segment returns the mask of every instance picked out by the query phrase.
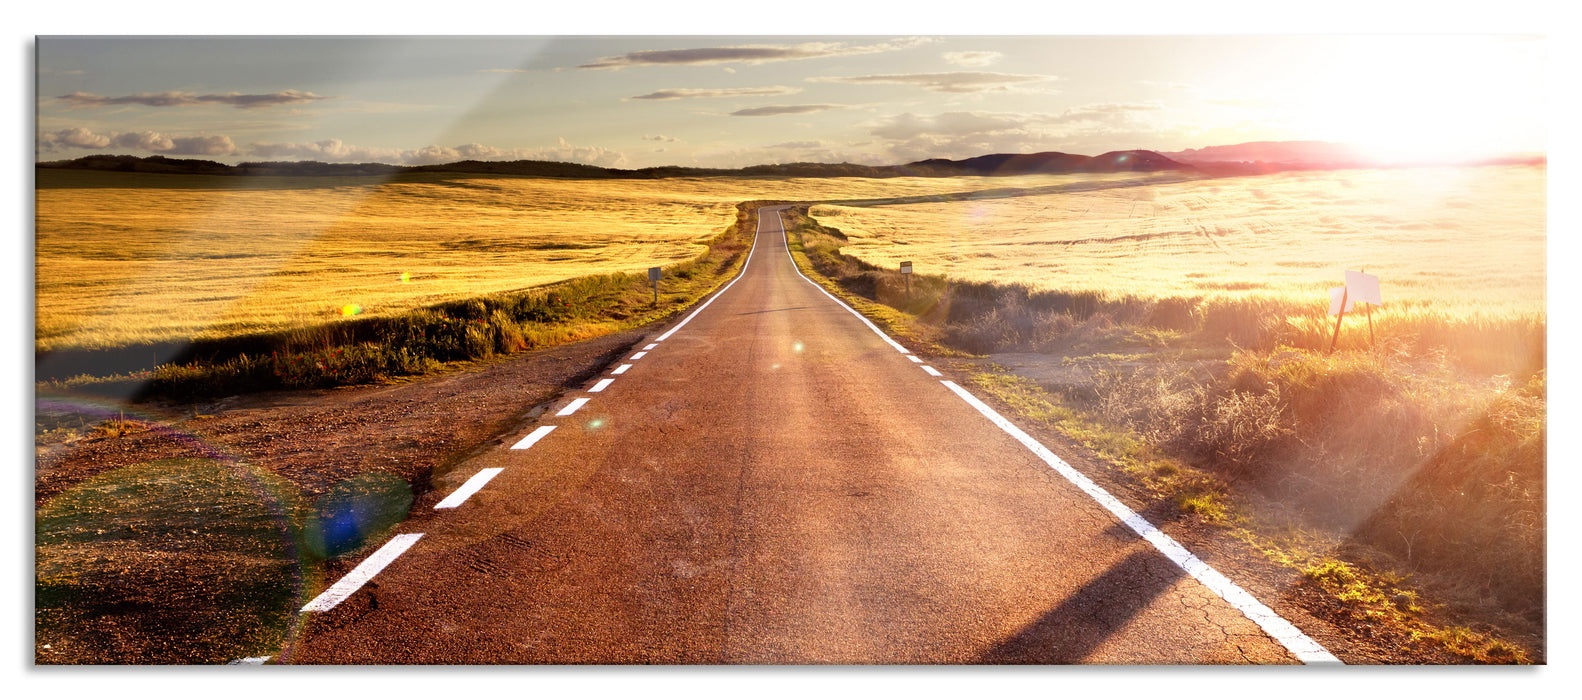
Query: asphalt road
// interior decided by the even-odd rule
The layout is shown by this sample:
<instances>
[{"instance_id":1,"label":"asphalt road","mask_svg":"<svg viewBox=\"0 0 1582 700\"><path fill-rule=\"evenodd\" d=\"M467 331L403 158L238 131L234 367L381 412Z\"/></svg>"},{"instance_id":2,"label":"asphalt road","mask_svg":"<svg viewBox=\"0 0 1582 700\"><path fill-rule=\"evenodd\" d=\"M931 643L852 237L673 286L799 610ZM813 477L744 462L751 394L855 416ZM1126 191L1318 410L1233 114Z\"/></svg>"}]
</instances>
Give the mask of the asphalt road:
<instances>
[{"instance_id":1,"label":"asphalt road","mask_svg":"<svg viewBox=\"0 0 1582 700\"><path fill-rule=\"evenodd\" d=\"M1283 620L1261 625L1202 580L1215 581L1212 570L1196 579L1147 539L944 383L795 271L775 209L764 209L752 257L740 277L672 333L657 333L592 383L567 395L529 426L436 482L446 496L482 470L500 470L456 507L433 510L400 526L405 551L381 550L389 565L332 607L310 613L282 661L296 663L555 664L1288 663L1328 659L1304 638L1277 640ZM535 433L540 438L519 450L510 446Z\"/></svg>"}]
</instances>

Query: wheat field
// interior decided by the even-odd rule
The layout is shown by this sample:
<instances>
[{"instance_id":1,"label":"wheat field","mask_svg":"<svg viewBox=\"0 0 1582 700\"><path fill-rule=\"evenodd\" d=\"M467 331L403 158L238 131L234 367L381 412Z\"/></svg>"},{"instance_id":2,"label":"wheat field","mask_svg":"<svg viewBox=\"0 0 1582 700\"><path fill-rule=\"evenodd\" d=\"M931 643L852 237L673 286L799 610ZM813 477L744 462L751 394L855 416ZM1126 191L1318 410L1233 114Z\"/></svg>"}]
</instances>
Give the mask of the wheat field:
<instances>
[{"instance_id":1,"label":"wheat field","mask_svg":"<svg viewBox=\"0 0 1582 700\"><path fill-rule=\"evenodd\" d=\"M348 315L394 314L429 304L537 286L586 275L633 271L688 260L704 251L703 243L734 221L736 202L754 199L822 199L922 196L982 190L994 186L1040 186L1047 178L746 179L566 180L435 174L376 177L235 177L132 174L40 170L36 192L36 350L99 349L138 343L217 338L317 324Z\"/></svg>"},{"instance_id":2,"label":"wheat field","mask_svg":"<svg viewBox=\"0 0 1582 700\"><path fill-rule=\"evenodd\" d=\"M1511 166L1312 172L1140 184L1117 180L1114 187L1052 194L874 206L815 206L811 215L851 237L842 252L890 269L909 259L917 272L970 280L1025 283L1040 288L1148 297L1280 297L1327 308L1329 287L1342 285L1344 271L1362 269L1381 278L1385 309L1459 317L1543 314L1545 307L1545 167Z\"/></svg>"}]
</instances>

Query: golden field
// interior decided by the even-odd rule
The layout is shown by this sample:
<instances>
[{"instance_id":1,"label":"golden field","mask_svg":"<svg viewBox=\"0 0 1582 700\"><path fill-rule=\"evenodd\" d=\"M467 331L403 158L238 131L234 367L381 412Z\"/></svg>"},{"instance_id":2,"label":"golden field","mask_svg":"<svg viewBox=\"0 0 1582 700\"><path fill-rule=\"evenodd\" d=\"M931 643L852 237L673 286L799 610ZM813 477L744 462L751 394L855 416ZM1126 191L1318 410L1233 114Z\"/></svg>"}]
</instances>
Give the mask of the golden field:
<instances>
[{"instance_id":1,"label":"golden field","mask_svg":"<svg viewBox=\"0 0 1582 700\"><path fill-rule=\"evenodd\" d=\"M1277 297L1328 308L1328 288L1342 284L1344 269L1363 269L1380 277L1386 311L1424 311L1460 317L1543 314L1545 306L1545 168L1541 166L1479 167L1306 172L1135 185L1053 194L875 206L815 206L810 215L851 237L841 252L889 269L911 259L917 272L968 280L1024 283L1037 288L1149 297Z\"/></svg>"},{"instance_id":2,"label":"golden field","mask_svg":"<svg viewBox=\"0 0 1582 700\"><path fill-rule=\"evenodd\" d=\"M435 174L377 177L224 177L39 170L36 193L36 350L97 349L137 343L225 337L323 323L349 311L364 315L392 314L439 302L537 286L586 275L640 271L693 258L705 250L703 243L735 219L734 203L745 200L910 197L976 191L994 187L1036 187L1055 181L1046 177L1010 178L784 179L687 178L660 180L566 180Z\"/></svg>"}]
</instances>

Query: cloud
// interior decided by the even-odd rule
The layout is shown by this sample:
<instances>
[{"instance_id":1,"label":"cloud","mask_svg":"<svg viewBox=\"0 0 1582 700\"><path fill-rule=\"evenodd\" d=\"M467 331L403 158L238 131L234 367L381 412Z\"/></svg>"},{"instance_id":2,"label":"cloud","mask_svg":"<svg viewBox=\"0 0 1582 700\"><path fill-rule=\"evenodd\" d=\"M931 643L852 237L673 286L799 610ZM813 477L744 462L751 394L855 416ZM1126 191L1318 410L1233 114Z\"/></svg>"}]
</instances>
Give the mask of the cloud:
<instances>
[{"instance_id":1,"label":"cloud","mask_svg":"<svg viewBox=\"0 0 1582 700\"><path fill-rule=\"evenodd\" d=\"M1093 122L1112 122L1128 119L1135 112L1155 112L1164 110L1161 104L1153 103L1099 103L1070 108L1049 120L1053 123Z\"/></svg>"},{"instance_id":2,"label":"cloud","mask_svg":"<svg viewBox=\"0 0 1582 700\"><path fill-rule=\"evenodd\" d=\"M1008 90L1012 85L1055 80L1056 76L1010 74L987 72L948 72L943 73L894 74L840 77L820 77L806 78L811 82L834 82L854 84L905 84L918 86L931 91L950 93L967 93Z\"/></svg>"},{"instance_id":3,"label":"cloud","mask_svg":"<svg viewBox=\"0 0 1582 700\"><path fill-rule=\"evenodd\" d=\"M780 143L767 146L764 148L773 149L809 149L822 147L824 144L820 141L793 141Z\"/></svg>"},{"instance_id":4,"label":"cloud","mask_svg":"<svg viewBox=\"0 0 1582 700\"><path fill-rule=\"evenodd\" d=\"M579 163L612 168L624 167L627 161L623 153L595 146L575 146L561 138L553 148L502 148L473 143L449 147L431 145L416 149L403 149L353 146L336 139L302 143L250 143L249 153L254 157L266 159L305 159L332 162L379 162L403 165L431 165L467 160L500 161L517 160L537 160Z\"/></svg>"},{"instance_id":5,"label":"cloud","mask_svg":"<svg viewBox=\"0 0 1582 700\"><path fill-rule=\"evenodd\" d=\"M237 152L236 146L230 137L222 135L170 136L153 131L96 133L82 127L75 127L39 135L38 148L42 153L68 149L100 149L112 147L135 150L141 150L166 155L195 155L214 156L229 155Z\"/></svg>"},{"instance_id":6,"label":"cloud","mask_svg":"<svg viewBox=\"0 0 1582 700\"><path fill-rule=\"evenodd\" d=\"M913 161L928 158L962 158L994 153L1021 153L1052 150L1090 154L1130 147L1153 140L1171 129L1171 125L1159 123L1156 115L1164 110L1160 105L1151 103L1099 103L1073 107L1060 113L949 112L928 116L905 113L867 124L871 134L882 141L877 146L897 161Z\"/></svg>"},{"instance_id":7,"label":"cloud","mask_svg":"<svg viewBox=\"0 0 1582 700\"><path fill-rule=\"evenodd\" d=\"M804 114L835 109L844 109L843 105L821 104L811 104L807 105L775 105L743 109L728 113L732 116L773 116L789 114Z\"/></svg>"},{"instance_id":8,"label":"cloud","mask_svg":"<svg viewBox=\"0 0 1582 700\"><path fill-rule=\"evenodd\" d=\"M401 162L405 155L402 149L361 147L346 144L337 138L308 143L264 143L256 142L249 145L249 156L266 159L303 159L333 162L383 162L392 163Z\"/></svg>"},{"instance_id":9,"label":"cloud","mask_svg":"<svg viewBox=\"0 0 1582 700\"><path fill-rule=\"evenodd\" d=\"M171 137L169 141L171 145L164 153L175 155L194 155L217 156L228 155L236 152L237 148L230 137L221 135L201 135L190 137Z\"/></svg>"},{"instance_id":10,"label":"cloud","mask_svg":"<svg viewBox=\"0 0 1582 700\"><path fill-rule=\"evenodd\" d=\"M489 69L480 69L475 72L484 73L521 73L530 72L526 69L500 68L493 68Z\"/></svg>"},{"instance_id":11,"label":"cloud","mask_svg":"<svg viewBox=\"0 0 1582 700\"><path fill-rule=\"evenodd\" d=\"M40 146L50 151L55 147L67 147L99 149L109 146L114 140L113 136L97 134L83 127L74 127L43 135L39 140Z\"/></svg>"},{"instance_id":12,"label":"cloud","mask_svg":"<svg viewBox=\"0 0 1582 700\"><path fill-rule=\"evenodd\" d=\"M928 39L914 37L861 46L847 46L843 44L813 42L791 45L756 45L685 49L639 51L601 59L577 67L584 69L614 69L650 65L698 65L728 63L759 64L769 62L888 52L911 48L932 41Z\"/></svg>"},{"instance_id":13,"label":"cloud","mask_svg":"<svg viewBox=\"0 0 1582 700\"><path fill-rule=\"evenodd\" d=\"M668 89L628 98L630 100L661 100L700 99L734 97L788 95L802 92L801 88L781 86L770 86L754 88L688 89Z\"/></svg>"},{"instance_id":14,"label":"cloud","mask_svg":"<svg viewBox=\"0 0 1582 700\"><path fill-rule=\"evenodd\" d=\"M950 63L967 67L981 67L991 65L1003 57L1003 53L992 51L966 51L964 52L947 52L942 55L945 60Z\"/></svg>"},{"instance_id":15,"label":"cloud","mask_svg":"<svg viewBox=\"0 0 1582 700\"><path fill-rule=\"evenodd\" d=\"M58 97L72 109L83 109L132 104L154 107L180 107L216 104L232 106L241 109L253 109L281 105L302 104L331 98L297 90L285 90L279 92L264 94L248 94L234 93L201 95L187 92L142 93L118 97L106 97L83 92L76 92Z\"/></svg>"},{"instance_id":16,"label":"cloud","mask_svg":"<svg viewBox=\"0 0 1582 700\"><path fill-rule=\"evenodd\" d=\"M671 142L680 142L679 138L661 135L645 135L641 138L648 141Z\"/></svg>"}]
</instances>

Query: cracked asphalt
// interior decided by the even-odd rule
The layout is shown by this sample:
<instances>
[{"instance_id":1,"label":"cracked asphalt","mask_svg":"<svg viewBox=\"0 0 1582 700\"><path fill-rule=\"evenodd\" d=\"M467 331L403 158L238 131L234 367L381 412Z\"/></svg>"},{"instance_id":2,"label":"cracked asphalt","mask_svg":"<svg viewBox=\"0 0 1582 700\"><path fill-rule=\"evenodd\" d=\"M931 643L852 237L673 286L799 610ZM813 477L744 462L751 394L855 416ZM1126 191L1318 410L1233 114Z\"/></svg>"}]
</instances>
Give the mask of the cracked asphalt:
<instances>
[{"instance_id":1,"label":"cracked asphalt","mask_svg":"<svg viewBox=\"0 0 1582 700\"><path fill-rule=\"evenodd\" d=\"M1154 548L796 272L772 210L765 210L753 256L741 277L667 340L657 331L616 363L474 458L436 477L433 491L398 532L424 536L362 588L329 611L312 613L280 662L322 664L1216 664L1298 662L1282 645ZM433 505L487 467L503 470L456 509L432 510ZM545 424L557 427L528 449L508 448ZM577 397L591 399L569 416L555 415ZM597 394L589 391L600 378L615 380Z\"/></svg>"}]
</instances>

